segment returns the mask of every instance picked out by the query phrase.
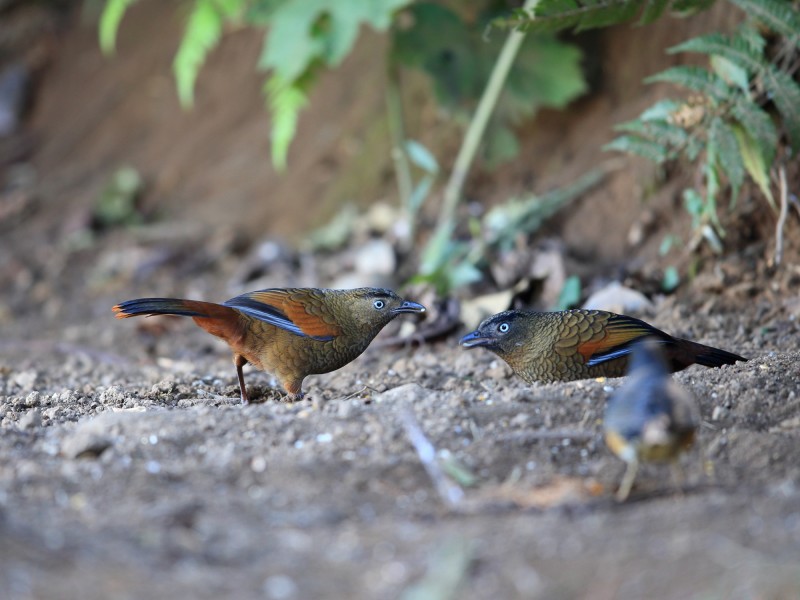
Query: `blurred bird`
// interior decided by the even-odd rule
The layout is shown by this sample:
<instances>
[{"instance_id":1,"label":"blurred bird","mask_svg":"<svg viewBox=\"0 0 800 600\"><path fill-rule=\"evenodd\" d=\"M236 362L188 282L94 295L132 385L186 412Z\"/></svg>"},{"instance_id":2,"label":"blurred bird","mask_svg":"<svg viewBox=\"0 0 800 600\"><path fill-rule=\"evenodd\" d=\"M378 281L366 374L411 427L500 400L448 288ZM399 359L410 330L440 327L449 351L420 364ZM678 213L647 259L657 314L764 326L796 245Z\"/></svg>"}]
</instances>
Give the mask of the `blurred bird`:
<instances>
[{"instance_id":1,"label":"blurred bird","mask_svg":"<svg viewBox=\"0 0 800 600\"><path fill-rule=\"evenodd\" d=\"M692 445L699 422L699 412L694 398L670 376L662 354L662 346L652 337L635 344L631 361L628 380L610 398L606 408L603 425L606 444L612 452L628 464L617 494L617 499L622 502L628 497L635 479L640 462L674 462L681 452Z\"/></svg>"},{"instance_id":2,"label":"blurred bird","mask_svg":"<svg viewBox=\"0 0 800 600\"><path fill-rule=\"evenodd\" d=\"M376 288L363 288L344 290L306 288L260 290L240 295L221 304L181 299L159 298L144 298L125 301L113 307L118 319L142 315L175 315L192 317L197 325L228 343L233 352L243 404L249 401L241 368L248 363L275 376L288 394L288 401L303 398L302 382L307 375L331 372L349 363L362 354L376 335L397 316L404 313L425 313L425 307L417 303L404 300L391 290Z\"/></svg>"},{"instance_id":3,"label":"blurred bird","mask_svg":"<svg viewBox=\"0 0 800 600\"><path fill-rule=\"evenodd\" d=\"M693 364L714 367L747 360L739 355L690 341L673 337L638 319L599 310L573 310L558 312L537 312L512 310L497 314L483 321L477 329L463 337L459 343L467 348L484 347L495 353L508 363L514 372L528 382L540 381L545 383L600 377L617 377L625 374L632 347L636 341L648 336L655 338L664 352L668 367L671 372L679 371Z\"/></svg>"}]
</instances>

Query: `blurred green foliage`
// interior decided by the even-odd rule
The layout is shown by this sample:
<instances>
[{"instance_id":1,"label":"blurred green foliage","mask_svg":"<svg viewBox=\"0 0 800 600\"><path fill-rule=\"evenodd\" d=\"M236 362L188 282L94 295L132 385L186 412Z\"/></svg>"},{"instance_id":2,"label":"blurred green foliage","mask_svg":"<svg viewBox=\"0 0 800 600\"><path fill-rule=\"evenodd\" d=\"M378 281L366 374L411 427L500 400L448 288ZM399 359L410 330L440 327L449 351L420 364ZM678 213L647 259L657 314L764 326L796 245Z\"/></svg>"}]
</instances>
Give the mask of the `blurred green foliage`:
<instances>
[{"instance_id":1,"label":"blurred green foliage","mask_svg":"<svg viewBox=\"0 0 800 600\"><path fill-rule=\"evenodd\" d=\"M770 175L778 166L780 141L784 139L795 155L800 148L800 87L796 78L800 65L800 9L797 2L782 0L727 0L744 12L744 23L733 34L712 33L691 39L670 49L671 53L690 52L709 56L709 66L676 66L649 77L646 82L668 82L688 89L691 95L685 100L662 100L642 113L640 117L616 127L622 134L605 148L636 154L658 163L683 158L696 165L704 185L704 191L688 190L684 193L685 205L692 218L697 236L708 241L714 251L722 251L720 239L726 235L717 215L718 200L726 188L730 190L729 207L733 207L747 175L756 184L772 208L776 208ZM532 11L516 10L508 18L495 20L495 25L519 27L529 31L554 31L567 28L584 29L607 26L640 17L640 23L650 22L668 11L684 16L710 7L714 0L540 0Z\"/></svg>"},{"instance_id":2,"label":"blurred green foliage","mask_svg":"<svg viewBox=\"0 0 800 600\"><path fill-rule=\"evenodd\" d=\"M193 104L195 82L209 52L216 46L227 27L249 26L265 30L265 40L257 67L268 74L263 88L272 123L272 162L279 170L286 167L288 148L295 135L298 119L321 69L338 66L351 51L363 26L392 33L391 59L404 66L422 69L432 77L438 100L458 118L466 119L485 83L503 41L498 35L483 37L486 27L505 5L487 0L467 6L463 15L439 3L404 0L193 0L180 4L185 26L173 67L179 99L186 108ZM516 155L518 144L511 127L543 106L561 107L586 89L580 66L580 51L547 35L528 39L507 82L507 88L484 146L488 164L496 164ZM106 0L99 24L100 45L105 53L113 53L118 29L125 13L137 0ZM478 18L471 17L475 9L480 9Z\"/></svg>"},{"instance_id":3,"label":"blurred green foliage","mask_svg":"<svg viewBox=\"0 0 800 600\"><path fill-rule=\"evenodd\" d=\"M486 85L506 37L491 29L490 25L497 15L508 11L492 3L475 3L471 8L482 7L476 16L463 15L445 5L432 2L419 2L410 6L395 26L391 58L404 66L423 70L430 76L438 102L463 123L469 119ZM588 89L580 65L582 56L578 47L557 40L551 33L526 37L516 57L506 80L504 90L494 110L492 122L485 134L483 146L484 159L490 167L517 157L519 145L512 128L522 120L531 117L541 108L562 108Z\"/></svg>"}]
</instances>

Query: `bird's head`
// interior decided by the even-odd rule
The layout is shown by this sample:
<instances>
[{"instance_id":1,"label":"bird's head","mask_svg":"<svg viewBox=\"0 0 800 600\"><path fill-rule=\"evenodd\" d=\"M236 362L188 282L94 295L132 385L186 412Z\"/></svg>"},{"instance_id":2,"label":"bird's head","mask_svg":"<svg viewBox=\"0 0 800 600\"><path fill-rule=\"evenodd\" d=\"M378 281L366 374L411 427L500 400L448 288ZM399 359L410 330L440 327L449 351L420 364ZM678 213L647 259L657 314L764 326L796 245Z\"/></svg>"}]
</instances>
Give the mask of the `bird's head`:
<instances>
[{"instance_id":1,"label":"bird's head","mask_svg":"<svg viewBox=\"0 0 800 600\"><path fill-rule=\"evenodd\" d=\"M424 306L415 302L405 300L391 290L380 288L359 288L352 290L348 290L345 299L346 305L356 324L380 329L400 314L409 313L423 314L426 310Z\"/></svg>"},{"instance_id":2,"label":"bird's head","mask_svg":"<svg viewBox=\"0 0 800 600\"><path fill-rule=\"evenodd\" d=\"M475 331L467 334L460 340L460 344L466 348L483 347L496 353L501 356L506 356L523 347L529 337L529 331L528 314L520 311L510 310L492 316L484 320Z\"/></svg>"}]
</instances>

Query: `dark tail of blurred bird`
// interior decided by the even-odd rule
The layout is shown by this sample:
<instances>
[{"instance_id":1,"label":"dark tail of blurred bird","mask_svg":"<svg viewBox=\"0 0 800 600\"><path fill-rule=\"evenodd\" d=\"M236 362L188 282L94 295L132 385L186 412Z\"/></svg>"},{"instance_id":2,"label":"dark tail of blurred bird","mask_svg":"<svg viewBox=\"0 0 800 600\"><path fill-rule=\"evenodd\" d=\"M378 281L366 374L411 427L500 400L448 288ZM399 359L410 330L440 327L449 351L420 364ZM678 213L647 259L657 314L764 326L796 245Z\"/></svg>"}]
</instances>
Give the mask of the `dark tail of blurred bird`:
<instances>
[{"instance_id":1,"label":"dark tail of blurred bird","mask_svg":"<svg viewBox=\"0 0 800 600\"><path fill-rule=\"evenodd\" d=\"M672 370L680 370L694 364L698 364L707 367L719 367L723 365L732 364L739 361L745 362L747 359L736 354L720 349L708 346L688 340L682 339L676 339L677 352L670 352Z\"/></svg>"}]
</instances>

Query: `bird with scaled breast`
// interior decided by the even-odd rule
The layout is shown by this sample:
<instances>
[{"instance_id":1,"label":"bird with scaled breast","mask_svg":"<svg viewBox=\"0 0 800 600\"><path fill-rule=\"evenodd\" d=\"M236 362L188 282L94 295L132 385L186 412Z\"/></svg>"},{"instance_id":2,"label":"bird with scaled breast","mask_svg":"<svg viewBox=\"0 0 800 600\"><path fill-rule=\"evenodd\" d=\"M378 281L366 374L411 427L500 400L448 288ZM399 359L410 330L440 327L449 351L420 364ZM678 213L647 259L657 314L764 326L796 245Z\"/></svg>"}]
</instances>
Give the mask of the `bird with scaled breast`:
<instances>
[{"instance_id":1,"label":"bird with scaled breast","mask_svg":"<svg viewBox=\"0 0 800 600\"><path fill-rule=\"evenodd\" d=\"M603 377L618 377L625 374L629 356L636 341L649 336L655 338L663 350L669 371L676 372L694 364L715 367L747 360L739 355L684 339L676 338L636 318L598 310L577 309L558 312L542 312L511 310L494 315L483 321L476 330L464 336L459 343L468 348L483 347L500 356L518 376L530 383L538 381L545 383Z\"/></svg>"},{"instance_id":2,"label":"bird with scaled breast","mask_svg":"<svg viewBox=\"0 0 800 600\"><path fill-rule=\"evenodd\" d=\"M219 304L192 300L169 298L144 298L125 301L113 307L118 319L144 315L174 315L191 317L198 326L227 343L232 349L243 403L249 402L242 369L248 363L275 376L288 394L287 400L294 401L303 398L302 383L307 375L331 372L342 367L361 355L378 333L397 316L406 313L424 313L426 309L420 304L403 299L391 290L378 288L361 288L344 290L309 288L272 288L246 293Z\"/></svg>"},{"instance_id":3,"label":"bird with scaled breast","mask_svg":"<svg viewBox=\"0 0 800 600\"><path fill-rule=\"evenodd\" d=\"M611 451L628 464L617 494L617 499L622 502L629 496L641 462L675 462L681 452L692 445L700 420L698 406L691 394L677 383L669 374L661 346L655 338L647 338L635 345L630 363L629 376L623 385L609 399L604 416L603 425L605 442Z\"/></svg>"}]
</instances>

